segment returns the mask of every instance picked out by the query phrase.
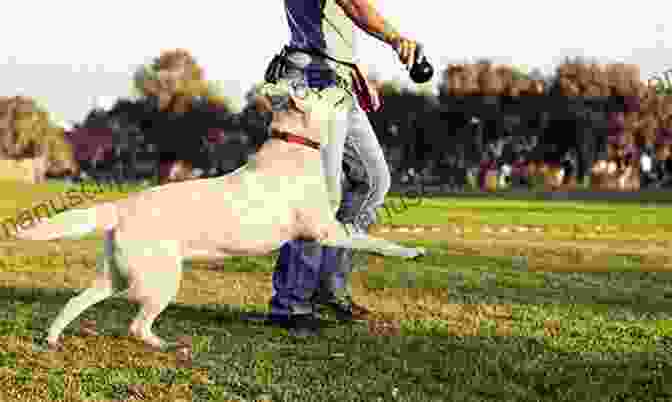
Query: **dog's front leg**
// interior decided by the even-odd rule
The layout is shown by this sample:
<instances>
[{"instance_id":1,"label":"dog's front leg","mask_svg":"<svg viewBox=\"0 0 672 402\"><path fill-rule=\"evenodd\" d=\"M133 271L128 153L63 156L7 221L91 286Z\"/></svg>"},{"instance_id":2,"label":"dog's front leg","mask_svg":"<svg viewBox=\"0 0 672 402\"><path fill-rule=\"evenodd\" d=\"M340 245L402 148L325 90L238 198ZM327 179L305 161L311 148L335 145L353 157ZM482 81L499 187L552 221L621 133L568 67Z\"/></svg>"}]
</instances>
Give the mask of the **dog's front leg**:
<instances>
[{"instance_id":1,"label":"dog's front leg","mask_svg":"<svg viewBox=\"0 0 672 402\"><path fill-rule=\"evenodd\" d=\"M325 246L345 248L360 250L382 255L400 257L407 259L412 259L426 254L425 248L409 248L388 240L377 238L361 233L349 233L342 224L335 222L328 229L327 236L319 239L319 243Z\"/></svg>"}]
</instances>

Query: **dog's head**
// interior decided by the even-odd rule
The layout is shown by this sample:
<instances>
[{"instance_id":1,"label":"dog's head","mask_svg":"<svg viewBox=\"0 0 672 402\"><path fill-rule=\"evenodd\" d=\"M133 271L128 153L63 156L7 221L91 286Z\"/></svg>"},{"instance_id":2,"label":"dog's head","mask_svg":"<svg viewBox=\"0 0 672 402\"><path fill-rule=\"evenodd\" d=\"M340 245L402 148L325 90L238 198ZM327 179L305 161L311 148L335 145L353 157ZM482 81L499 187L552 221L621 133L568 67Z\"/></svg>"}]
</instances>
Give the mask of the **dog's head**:
<instances>
[{"instance_id":1,"label":"dog's head","mask_svg":"<svg viewBox=\"0 0 672 402\"><path fill-rule=\"evenodd\" d=\"M292 80L280 80L276 83L266 83L259 88L255 98L257 110L263 112L273 112L272 126L285 128L289 131L294 131L294 134L302 136L325 145L330 142L329 131L322 129L324 121L330 118L331 108L336 105L330 102L329 89L318 92L308 87L303 83Z\"/></svg>"}]
</instances>

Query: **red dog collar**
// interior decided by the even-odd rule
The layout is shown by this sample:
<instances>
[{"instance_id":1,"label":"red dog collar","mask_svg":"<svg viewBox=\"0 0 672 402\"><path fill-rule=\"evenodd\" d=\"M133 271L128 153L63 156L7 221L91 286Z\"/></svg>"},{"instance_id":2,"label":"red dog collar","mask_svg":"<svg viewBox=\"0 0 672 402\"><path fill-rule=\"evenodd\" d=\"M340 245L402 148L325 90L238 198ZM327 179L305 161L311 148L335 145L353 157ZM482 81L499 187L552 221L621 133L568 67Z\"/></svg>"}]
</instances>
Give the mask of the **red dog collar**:
<instances>
[{"instance_id":1,"label":"red dog collar","mask_svg":"<svg viewBox=\"0 0 672 402\"><path fill-rule=\"evenodd\" d=\"M311 140L291 133L278 131L272 131L270 137L273 138L280 139L289 143L294 143L304 145L317 150L320 150L320 143Z\"/></svg>"}]
</instances>

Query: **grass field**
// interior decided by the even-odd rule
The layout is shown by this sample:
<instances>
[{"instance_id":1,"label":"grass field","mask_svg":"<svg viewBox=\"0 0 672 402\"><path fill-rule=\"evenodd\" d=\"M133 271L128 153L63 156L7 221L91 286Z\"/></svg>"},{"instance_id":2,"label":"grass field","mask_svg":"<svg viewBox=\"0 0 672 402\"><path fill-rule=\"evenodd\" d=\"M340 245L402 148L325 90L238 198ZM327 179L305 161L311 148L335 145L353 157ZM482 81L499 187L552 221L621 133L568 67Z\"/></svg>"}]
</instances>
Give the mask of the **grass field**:
<instances>
[{"instance_id":1,"label":"grass field","mask_svg":"<svg viewBox=\"0 0 672 402\"><path fill-rule=\"evenodd\" d=\"M672 399L672 208L625 204L458 199L426 199L403 208L398 198L391 200L390 214L381 213L382 224L375 229L380 236L429 247L432 254L419 262L402 262L393 258L369 257L366 271L352 274L355 299L375 312L369 323L339 326L328 317L323 337L305 340L289 338L283 330L265 327L245 318L265 311L270 294L274 257L236 258L225 264L194 263L186 273L178 300L157 320L156 332L170 339L186 334L194 337L194 360L190 367L182 367L174 355L148 351L124 335L136 308L123 300L108 300L84 313L82 319L96 320L103 337L81 337L76 321L66 332L66 352L38 353L31 348L32 338L40 336L70 296L90 284L99 247L96 236L84 240L42 243L5 241L0 244L0 401L79 401L130 400L134 397L155 401L666 401ZM0 216L15 216L18 209L58 196L65 188L57 184L26 188L6 184L1 186ZM95 201L125 196L113 191L98 194ZM64 252L73 257L58 260Z\"/></svg>"}]
</instances>

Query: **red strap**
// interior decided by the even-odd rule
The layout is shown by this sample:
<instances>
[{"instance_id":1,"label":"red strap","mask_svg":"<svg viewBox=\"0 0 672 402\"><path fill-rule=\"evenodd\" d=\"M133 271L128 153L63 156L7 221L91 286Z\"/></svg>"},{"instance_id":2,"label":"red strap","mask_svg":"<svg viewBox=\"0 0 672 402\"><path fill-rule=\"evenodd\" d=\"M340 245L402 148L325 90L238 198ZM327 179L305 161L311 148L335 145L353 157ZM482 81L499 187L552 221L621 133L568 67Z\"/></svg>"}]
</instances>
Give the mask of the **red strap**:
<instances>
[{"instance_id":1,"label":"red strap","mask_svg":"<svg viewBox=\"0 0 672 402\"><path fill-rule=\"evenodd\" d=\"M289 143L294 143L307 146L314 149L319 150L321 145L319 143L306 138L291 133L285 132L273 131L271 134L271 138L275 138L283 140Z\"/></svg>"}]
</instances>

